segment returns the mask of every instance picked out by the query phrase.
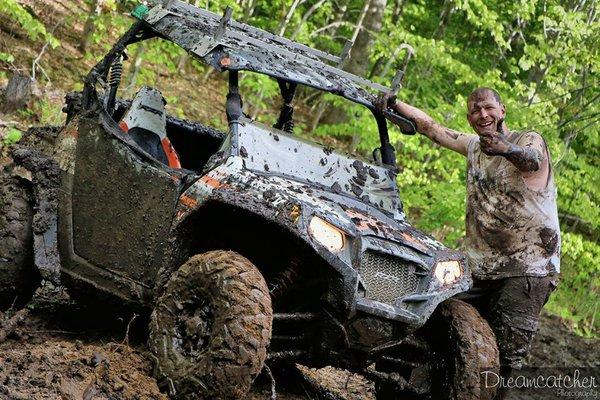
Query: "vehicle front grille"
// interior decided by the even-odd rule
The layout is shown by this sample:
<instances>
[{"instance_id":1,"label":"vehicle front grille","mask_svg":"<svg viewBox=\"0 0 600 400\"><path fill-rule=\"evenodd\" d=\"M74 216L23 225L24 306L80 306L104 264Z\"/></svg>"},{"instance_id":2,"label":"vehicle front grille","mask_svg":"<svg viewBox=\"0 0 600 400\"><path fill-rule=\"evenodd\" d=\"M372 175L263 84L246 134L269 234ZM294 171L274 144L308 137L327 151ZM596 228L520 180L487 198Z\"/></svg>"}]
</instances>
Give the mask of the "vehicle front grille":
<instances>
[{"instance_id":1,"label":"vehicle front grille","mask_svg":"<svg viewBox=\"0 0 600 400\"><path fill-rule=\"evenodd\" d=\"M388 304L393 305L396 299L402 296L416 292L419 281L419 277L414 274L414 267L411 266L412 263L398 257L373 251L368 250L363 253L361 261L360 274L366 289L366 298Z\"/></svg>"}]
</instances>

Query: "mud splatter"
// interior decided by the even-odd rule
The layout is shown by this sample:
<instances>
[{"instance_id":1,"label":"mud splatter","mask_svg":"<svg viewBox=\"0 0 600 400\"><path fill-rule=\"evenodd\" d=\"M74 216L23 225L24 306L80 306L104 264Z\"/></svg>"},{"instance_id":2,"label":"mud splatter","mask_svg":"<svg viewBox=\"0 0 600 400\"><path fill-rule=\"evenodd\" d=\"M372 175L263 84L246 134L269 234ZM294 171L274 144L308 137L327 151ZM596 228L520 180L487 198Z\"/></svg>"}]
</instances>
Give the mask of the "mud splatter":
<instances>
[{"instance_id":1,"label":"mud splatter","mask_svg":"<svg viewBox=\"0 0 600 400\"><path fill-rule=\"evenodd\" d=\"M275 198L275 192L272 190L267 190L263 193L263 197L267 200L269 201Z\"/></svg>"},{"instance_id":2,"label":"mud splatter","mask_svg":"<svg viewBox=\"0 0 600 400\"><path fill-rule=\"evenodd\" d=\"M372 178L377 179L379 179L379 174L374 170L376 169L370 168L369 169L369 174Z\"/></svg>"},{"instance_id":3,"label":"mud splatter","mask_svg":"<svg viewBox=\"0 0 600 400\"><path fill-rule=\"evenodd\" d=\"M455 140L458 139L459 135L456 133L448 129L447 129L444 131L446 135Z\"/></svg>"},{"instance_id":4,"label":"mud splatter","mask_svg":"<svg viewBox=\"0 0 600 400\"><path fill-rule=\"evenodd\" d=\"M353 193L357 196L359 196L363 193L363 189L362 189L358 186L354 184L351 184L351 189Z\"/></svg>"},{"instance_id":5,"label":"mud splatter","mask_svg":"<svg viewBox=\"0 0 600 400\"><path fill-rule=\"evenodd\" d=\"M539 234L542 245L547 255L551 255L555 253L558 243L558 233L554 230L545 226L544 228L540 229Z\"/></svg>"}]
</instances>

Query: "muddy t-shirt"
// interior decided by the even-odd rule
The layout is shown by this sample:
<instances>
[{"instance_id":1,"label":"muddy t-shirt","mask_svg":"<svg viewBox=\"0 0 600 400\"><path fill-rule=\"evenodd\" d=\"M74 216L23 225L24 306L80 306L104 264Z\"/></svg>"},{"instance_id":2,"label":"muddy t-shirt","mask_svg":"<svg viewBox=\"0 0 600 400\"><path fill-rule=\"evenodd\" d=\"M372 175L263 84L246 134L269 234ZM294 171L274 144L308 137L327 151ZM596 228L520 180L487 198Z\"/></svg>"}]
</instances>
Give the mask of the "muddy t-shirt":
<instances>
[{"instance_id":1,"label":"muddy t-shirt","mask_svg":"<svg viewBox=\"0 0 600 400\"><path fill-rule=\"evenodd\" d=\"M488 156L481 151L478 137L473 137L468 146L466 234L469 263L474 277L480 279L497 279L515 276L542 276L559 272L560 242L560 235L556 202L556 190L551 167L545 188L538 190L531 189L525 184L521 172L503 156ZM519 144L525 133L514 133L508 137L512 143ZM546 146L546 154L549 163L549 153Z\"/></svg>"}]
</instances>

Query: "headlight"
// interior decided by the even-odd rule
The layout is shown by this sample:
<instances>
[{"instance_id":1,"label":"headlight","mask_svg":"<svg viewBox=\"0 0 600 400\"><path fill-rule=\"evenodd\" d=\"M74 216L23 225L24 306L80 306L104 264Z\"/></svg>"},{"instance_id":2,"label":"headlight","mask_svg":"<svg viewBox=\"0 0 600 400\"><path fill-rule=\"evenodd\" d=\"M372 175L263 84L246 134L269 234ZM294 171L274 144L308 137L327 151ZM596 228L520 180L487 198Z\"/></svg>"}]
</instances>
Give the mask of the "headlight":
<instances>
[{"instance_id":1,"label":"headlight","mask_svg":"<svg viewBox=\"0 0 600 400\"><path fill-rule=\"evenodd\" d=\"M459 280L462 274L460 263L455 260L453 261L442 261L437 263L435 267L434 274L438 281L444 285L449 285L454 283Z\"/></svg>"},{"instance_id":2,"label":"headlight","mask_svg":"<svg viewBox=\"0 0 600 400\"><path fill-rule=\"evenodd\" d=\"M344 233L329 223L318 217L314 216L311 220L309 226L309 232L317 241L331 251L334 252L340 251L344 246L345 242Z\"/></svg>"}]
</instances>

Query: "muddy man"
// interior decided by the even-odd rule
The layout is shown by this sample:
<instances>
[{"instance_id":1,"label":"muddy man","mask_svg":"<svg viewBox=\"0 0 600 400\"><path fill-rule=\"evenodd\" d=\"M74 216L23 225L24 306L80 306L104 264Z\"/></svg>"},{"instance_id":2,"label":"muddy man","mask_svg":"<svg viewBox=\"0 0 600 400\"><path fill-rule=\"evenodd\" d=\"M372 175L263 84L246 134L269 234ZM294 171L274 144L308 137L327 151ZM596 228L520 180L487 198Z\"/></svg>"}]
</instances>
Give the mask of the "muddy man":
<instances>
[{"instance_id":1,"label":"muddy man","mask_svg":"<svg viewBox=\"0 0 600 400\"><path fill-rule=\"evenodd\" d=\"M418 131L436 143L467 157L466 250L475 285L464 299L475 305L490 324L496 335L499 347L503 374L509 374L512 368L520 368L523 360L529 351L533 335L537 331L540 312L556 285L560 259L560 237L556 201L556 192L548 148L543 138L534 131L511 132L505 122L506 109L497 92L489 88L477 88L467 98L467 120L477 135L466 134L444 127L422 111L388 95L380 96L375 105L380 109L387 107L415 121ZM497 398L505 397L502 392Z\"/></svg>"}]
</instances>

